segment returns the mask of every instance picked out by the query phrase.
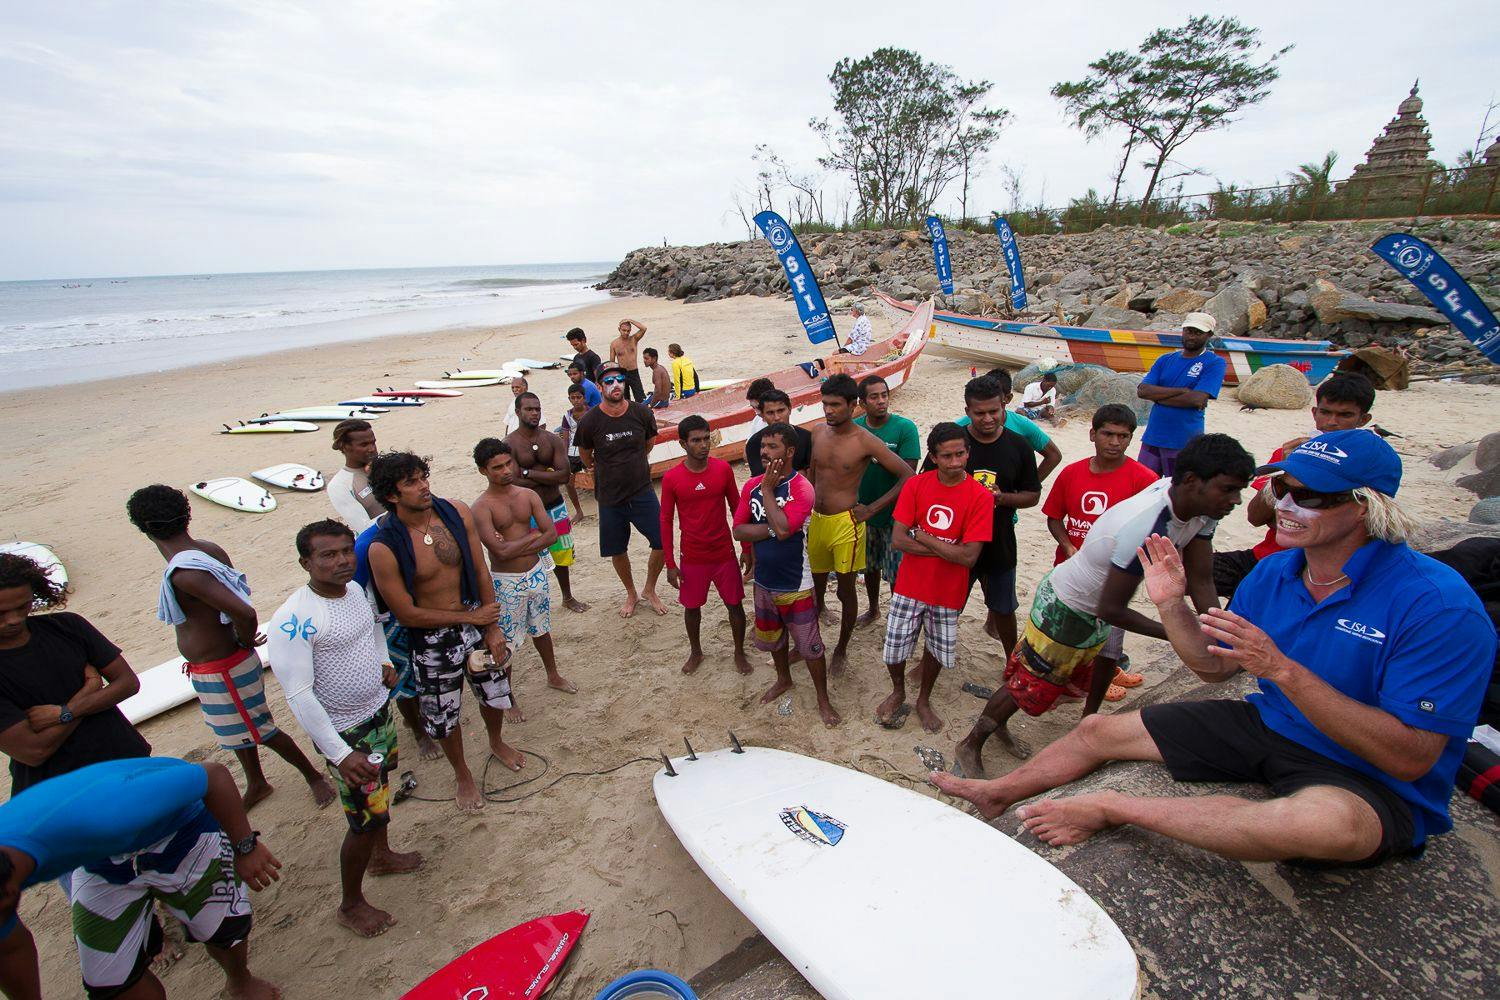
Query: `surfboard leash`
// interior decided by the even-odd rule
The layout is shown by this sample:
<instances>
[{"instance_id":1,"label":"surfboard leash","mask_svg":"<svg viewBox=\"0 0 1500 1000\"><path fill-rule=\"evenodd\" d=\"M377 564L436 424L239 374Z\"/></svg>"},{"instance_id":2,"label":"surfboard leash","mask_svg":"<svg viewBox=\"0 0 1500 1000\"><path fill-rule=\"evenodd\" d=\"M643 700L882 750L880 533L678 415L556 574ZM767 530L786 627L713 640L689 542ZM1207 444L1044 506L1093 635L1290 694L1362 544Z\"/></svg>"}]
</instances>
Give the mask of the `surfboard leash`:
<instances>
[{"instance_id":1,"label":"surfboard leash","mask_svg":"<svg viewBox=\"0 0 1500 1000\"><path fill-rule=\"evenodd\" d=\"M540 761L542 765L541 773L498 788L489 788L489 775L491 766L497 759L492 753L488 754L481 776L482 793L486 801L502 804L516 803L546 791L570 777L585 777L609 775L637 763L657 764L656 759L651 757L636 757L614 766L598 770L565 772L546 784L514 797L500 797L506 793L544 778L550 769L550 761L544 755L517 747L526 756ZM406 797L410 800L441 803L454 801L455 796L441 797L427 797L412 793Z\"/></svg>"}]
</instances>

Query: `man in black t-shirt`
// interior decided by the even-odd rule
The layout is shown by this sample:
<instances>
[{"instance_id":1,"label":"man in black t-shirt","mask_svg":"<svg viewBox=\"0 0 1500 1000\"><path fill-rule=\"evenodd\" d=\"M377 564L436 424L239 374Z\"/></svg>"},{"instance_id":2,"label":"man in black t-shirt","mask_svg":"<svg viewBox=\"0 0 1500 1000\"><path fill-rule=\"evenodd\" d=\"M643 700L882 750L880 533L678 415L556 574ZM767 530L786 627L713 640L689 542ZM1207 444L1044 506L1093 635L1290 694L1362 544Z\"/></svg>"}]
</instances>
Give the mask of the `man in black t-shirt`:
<instances>
[{"instance_id":1,"label":"man in black t-shirt","mask_svg":"<svg viewBox=\"0 0 1500 1000\"><path fill-rule=\"evenodd\" d=\"M1015 578L1017 559L1014 511L1038 505L1041 491L1035 453L1027 441L1004 424L1004 388L993 377L983 376L970 380L965 386L965 410L972 423L966 428L970 455L966 467L971 476L991 491L995 498L993 540L984 545L972 576L979 581L988 611L985 632L1002 643L1007 659L1017 643ZM923 472L932 467L930 456L923 465Z\"/></svg>"},{"instance_id":2,"label":"man in black t-shirt","mask_svg":"<svg viewBox=\"0 0 1500 1000\"><path fill-rule=\"evenodd\" d=\"M569 343L575 352L573 362L579 365L583 372L585 379L597 385L600 374L601 358L597 353L588 348L586 335L581 328L573 328L566 335Z\"/></svg>"},{"instance_id":3,"label":"man in black t-shirt","mask_svg":"<svg viewBox=\"0 0 1500 1000\"><path fill-rule=\"evenodd\" d=\"M66 599L63 587L51 581L36 562L16 554L0 554L0 750L9 755L12 795L52 777L92 764L115 759L150 756L151 748L116 706L139 690L139 680L115 646L81 616L64 612L32 616L32 610L60 607Z\"/></svg>"},{"instance_id":4,"label":"man in black t-shirt","mask_svg":"<svg viewBox=\"0 0 1500 1000\"><path fill-rule=\"evenodd\" d=\"M652 410L625 398L627 379L623 367L611 361L600 368L600 387L604 400L580 418L574 438L583 465L592 472L600 520L600 555L610 558L627 594L621 610L622 617L632 617L642 596L662 616L667 612L655 588L664 563L660 530L660 504L652 484L649 455L659 428ZM644 591L636 592L628 551L632 526L646 538L651 548Z\"/></svg>"},{"instance_id":5,"label":"man in black t-shirt","mask_svg":"<svg viewBox=\"0 0 1500 1000\"><path fill-rule=\"evenodd\" d=\"M792 408L790 398L786 392L773 388L762 393L759 399L762 417L767 425L782 423L791 424ZM797 439L793 457L793 471L806 471L811 464L812 434L808 429L792 425ZM760 454L760 443L764 427L750 436L746 443L745 459L752 476L763 475L764 469Z\"/></svg>"}]
</instances>

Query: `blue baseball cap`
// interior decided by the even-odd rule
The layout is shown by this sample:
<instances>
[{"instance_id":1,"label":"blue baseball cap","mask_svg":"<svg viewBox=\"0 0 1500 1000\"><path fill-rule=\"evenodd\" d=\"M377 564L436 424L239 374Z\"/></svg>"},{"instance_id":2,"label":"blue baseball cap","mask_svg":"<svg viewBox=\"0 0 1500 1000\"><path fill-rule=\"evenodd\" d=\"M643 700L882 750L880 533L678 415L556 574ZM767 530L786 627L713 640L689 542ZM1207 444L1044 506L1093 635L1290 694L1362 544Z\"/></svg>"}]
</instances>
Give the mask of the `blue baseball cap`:
<instances>
[{"instance_id":1,"label":"blue baseball cap","mask_svg":"<svg viewBox=\"0 0 1500 1000\"><path fill-rule=\"evenodd\" d=\"M1388 496L1394 496L1399 488L1403 463L1393 448L1379 435L1363 428L1325 433L1309 439L1278 462L1256 469L1257 476L1279 471L1290 474L1309 488L1320 492L1335 493L1366 487Z\"/></svg>"}]
</instances>

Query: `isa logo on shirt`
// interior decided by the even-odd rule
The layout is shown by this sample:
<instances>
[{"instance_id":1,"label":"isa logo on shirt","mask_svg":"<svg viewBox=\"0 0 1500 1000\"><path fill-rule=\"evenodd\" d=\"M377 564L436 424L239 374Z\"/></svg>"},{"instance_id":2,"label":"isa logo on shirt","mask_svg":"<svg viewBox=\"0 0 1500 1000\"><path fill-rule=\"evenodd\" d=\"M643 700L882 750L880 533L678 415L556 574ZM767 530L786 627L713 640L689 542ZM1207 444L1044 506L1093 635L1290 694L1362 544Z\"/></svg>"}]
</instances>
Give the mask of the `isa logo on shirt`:
<instances>
[{"instance_id":1,"label":"isa logo on shirt","mask_svg":"<svg viewBox=\"0 0 1500 1000\"><path fill-rule=\"evenodd\" d=\"M1337 620L1336 630L1363 640L1381 645L1386 637L1386 633L1374 627L1346 618L1341 618Z\"/></svg>"},{"instance_id":2,"label":"isa logo on shirt","mask_svg":"<svg viewBox=\"0 0 1500 1000\"><path fill-rule=\"evenodd\" d=\"M1186 372L1186 376L1192 378L1198 377L1202 374L1203 366L1203 362L1199 361L1194 363Z\"/></svg>"}]
</instances>

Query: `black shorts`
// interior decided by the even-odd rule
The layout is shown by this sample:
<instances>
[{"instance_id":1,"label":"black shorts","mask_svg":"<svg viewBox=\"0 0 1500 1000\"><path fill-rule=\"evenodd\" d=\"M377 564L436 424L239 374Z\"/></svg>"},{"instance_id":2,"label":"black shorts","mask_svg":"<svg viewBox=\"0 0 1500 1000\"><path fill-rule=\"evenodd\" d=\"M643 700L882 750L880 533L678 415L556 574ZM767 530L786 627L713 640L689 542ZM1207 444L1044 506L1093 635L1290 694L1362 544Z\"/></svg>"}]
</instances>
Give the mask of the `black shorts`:
<instances>
[{"instance_id":1,"label":"black shorts","mask_svg":"<svg viewBox=\"0 0 1500 1000\"><path fill-rule=\"evenodd\" d=\"M1276 796L1286 796L1309 786L1333 786L1353 793L1371 806L1383 826L1381 844L1371 856L1346 867L1369 867L1392 857L1420 854L1422 847L1414 845L1415 825L1410 806L1390 788L1374 778L1332 760L1267 728L1255 706L1242 699L1169 703L1147 706L1141 710L1141 719L1174 779L1186 782L1253 782L1268 785Z\"/></svg>"},{"instance_id":2,"label":"black shorts","mask_svg":"<svg viewBox=\"0 0 1500 1000\"><path fill-rule=\"evenodd\" d=\"M626 379L627 397L637 402L644 402L645 393L639 369L624 369L623 373Z\"/></svg>"},{"instance_id":3,"label":"black shorts","mask_svg":"<svg viewBox=\"0 0 1500 1000\"><path fill-rule=\"evenodd\" d=\"M652 550L661 550L659 499L650 485L620 504L612 505L599 504L600 531L600 556L609 557L625 553L628 549L632 526L646 538Z\"/></svg>"},{"instance_id":4,"label":"black shorts","mask_svg":"<svg viewBox=\"0 0 1500 1000\"><path fill-rule=\"evenodd\" d=\"M976 567L971 574L971 586L976 580L979 584L987 609L992 612L1003 615L1015 613L1019 606L1016 594L1016 566L1006 567Z\"/></svg>"},{"instance_id":5,"label":"black shorts","mask_svg":"<svg viewBox=\"0 0 1500 1000\"><path fill-rule=\"evenodd\" d=\"M1224 552L1214 551L1213 556L1212 574L1218 596L1227 600L1232 598L1238 586L1257 564L1259 560L1251 549Z\"/></svg>"}]
</instances>

